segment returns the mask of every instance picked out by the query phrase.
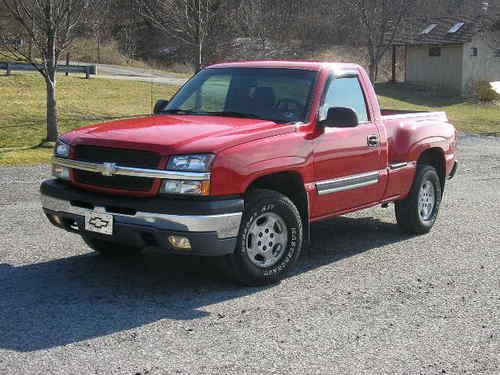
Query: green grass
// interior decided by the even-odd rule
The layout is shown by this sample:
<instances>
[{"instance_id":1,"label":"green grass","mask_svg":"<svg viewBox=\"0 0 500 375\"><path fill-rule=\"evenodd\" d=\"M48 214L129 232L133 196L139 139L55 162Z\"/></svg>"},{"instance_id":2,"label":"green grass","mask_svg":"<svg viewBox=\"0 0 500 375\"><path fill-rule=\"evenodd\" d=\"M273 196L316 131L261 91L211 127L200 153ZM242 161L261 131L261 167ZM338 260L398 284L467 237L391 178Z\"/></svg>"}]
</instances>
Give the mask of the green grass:
<instances>
[{"instance_id":1,"label":"green grass","mask_svg":"<svg viewBox=\"0 0 500 375\"><path fill-rule=\"evenodd\" d=\"M382 108L390 109L434 111L445 111L448 115L450 121L458 129L464 132L470 133L489 134L500 134L500 105L496 104L479 103L475 103L456 97L441 97L428 92L420 88L407 86L402 84L377 84L376 89Z\"/></svg>"},{"instance_id":2,"label":"green grass","mask_svg":"<svg viewBox=\"0 0 500 375\"><path fill-rule=\"evenodd\" d=\"M151 113L151 104L161 98L168 99L176 92L177 87L165 85L153 85L143 82L96 79L87 80L79 76L67 76L61 75L58 79L58 95L59 127L61 133L86 125L114 118L147 114ZM45 84L41 76L36 74L18 74L8 77L0 75L0 97L2 102L0 106L0 149L36 146L44 139L46 132L46 125L45 118L46 104ZM31 164L45 162L50 159L51 149L37 148L30 150L21 150L9 152L0 152L0 165L8 165Z\"/></svg>"}]
</instances>

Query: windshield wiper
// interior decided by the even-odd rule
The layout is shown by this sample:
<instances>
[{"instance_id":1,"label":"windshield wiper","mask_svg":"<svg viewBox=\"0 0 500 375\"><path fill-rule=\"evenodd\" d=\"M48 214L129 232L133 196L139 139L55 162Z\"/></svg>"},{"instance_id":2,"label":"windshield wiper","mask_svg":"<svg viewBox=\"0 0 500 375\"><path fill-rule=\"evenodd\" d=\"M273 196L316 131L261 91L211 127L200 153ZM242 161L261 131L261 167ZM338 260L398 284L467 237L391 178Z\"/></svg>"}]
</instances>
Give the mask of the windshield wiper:
<instances>
[{"instance_id":1,"label":"windshield wiper","mask_svg":"<svg viewBox=\"0 0 500 375\"><path fill-rule=\"evenodd\" d=\"M160 112L163 114L200 114L198 113L190 110L178 109L170 109Z\"/></svg>"},{"instance_id":2,"label":"windshield wiper","mask_svg":"<svg viewBox=\"0 0 500 375\"><path fill-rule=\"evenodd\" d=\"M222 111L220 112L207 112L203 113L204 115L213 116L234 117L241 118L245 118L258 119L265 120L265 119L259 116L254 114L244 113L232 111Z\"/></svg>"}]
</instances>

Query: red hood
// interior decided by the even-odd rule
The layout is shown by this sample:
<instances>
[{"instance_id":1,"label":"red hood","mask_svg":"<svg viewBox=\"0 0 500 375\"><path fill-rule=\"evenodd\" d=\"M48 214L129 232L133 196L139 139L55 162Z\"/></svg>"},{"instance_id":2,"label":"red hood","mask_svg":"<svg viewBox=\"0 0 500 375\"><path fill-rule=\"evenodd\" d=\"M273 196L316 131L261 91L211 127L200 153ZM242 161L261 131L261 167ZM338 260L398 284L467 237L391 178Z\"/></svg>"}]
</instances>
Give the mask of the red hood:
<instances>
[{"instance_id":1,"label":"red hood","mask_svg":"<svg viewBox=\"0 0 500 375\"><path fill-rule=\"evenodd\" d=\"M206 116L170 115L161 115L142 118L127 119L88 126L66 133L62 138L73 145L84 144L109 147L139 149L148 149L164 155L185 153L208 152L217 152L223 149L262 138L284 134L295 131L295 126L277 124L271 121L261 120Z\"/></svg>"}]
</instances>

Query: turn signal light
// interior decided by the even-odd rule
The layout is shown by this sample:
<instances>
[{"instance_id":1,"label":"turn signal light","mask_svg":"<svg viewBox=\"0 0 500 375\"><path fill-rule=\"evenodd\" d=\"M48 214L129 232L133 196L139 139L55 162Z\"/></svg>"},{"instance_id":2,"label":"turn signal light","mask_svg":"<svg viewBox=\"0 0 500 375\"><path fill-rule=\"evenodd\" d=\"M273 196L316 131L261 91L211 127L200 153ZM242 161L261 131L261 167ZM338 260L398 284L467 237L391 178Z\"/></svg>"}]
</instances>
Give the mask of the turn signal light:
<instances>
[{"instance_id":1,"label":"turn signal light","mask_svg":"<svg viewBox=\"0 0 500 375\"><path fill-rule=\"evenodd\" d=\"M208 196L210 193L210 181L208 180L201 181L181 180L165 180L163 184L161 192L168 194L180 194L193 195Z\"/></svg>"}]
</instances>

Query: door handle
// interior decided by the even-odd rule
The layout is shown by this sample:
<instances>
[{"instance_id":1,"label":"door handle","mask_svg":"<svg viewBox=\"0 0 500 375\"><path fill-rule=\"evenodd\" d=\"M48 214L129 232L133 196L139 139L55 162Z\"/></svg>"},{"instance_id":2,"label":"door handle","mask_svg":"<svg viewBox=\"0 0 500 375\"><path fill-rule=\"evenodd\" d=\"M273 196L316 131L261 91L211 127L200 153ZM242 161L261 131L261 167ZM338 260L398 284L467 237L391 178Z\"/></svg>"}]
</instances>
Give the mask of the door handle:
<instances>
[{"instance_id":1,"label":"door handle","mask_svg":"<svg viewBox=\"0 0 500 375\"><path fill-rule=\"evenodd\" d=\"M377 147L379 144L379 139L377 135L371 135L367 137L367 145L370 147Z\"/></svg>"}]
</instances>

